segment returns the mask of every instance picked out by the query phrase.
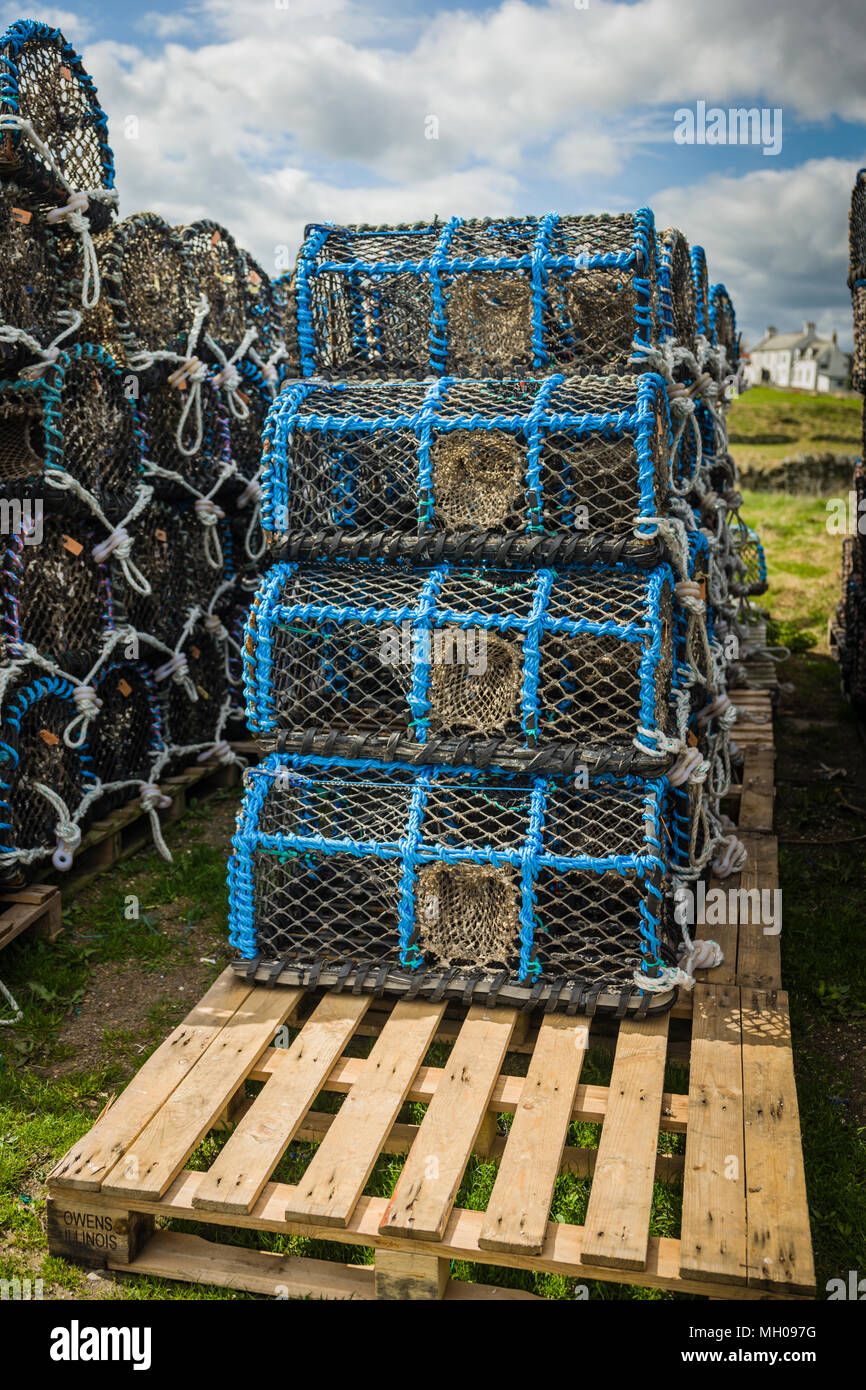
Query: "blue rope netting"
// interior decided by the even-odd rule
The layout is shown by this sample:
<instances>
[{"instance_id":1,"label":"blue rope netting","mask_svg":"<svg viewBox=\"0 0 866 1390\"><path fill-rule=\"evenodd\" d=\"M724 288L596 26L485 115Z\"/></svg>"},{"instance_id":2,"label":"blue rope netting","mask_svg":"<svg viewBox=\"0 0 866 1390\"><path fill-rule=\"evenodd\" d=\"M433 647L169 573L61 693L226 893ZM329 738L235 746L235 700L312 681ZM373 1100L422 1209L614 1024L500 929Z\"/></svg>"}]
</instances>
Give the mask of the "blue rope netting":
<instances>
[{"instance_id":1,"label":"blue rope netting","mask_svg":"<svg viewBox=\"0 0 866 1390\"><path fill-rule=\"evenodd\" d=\"M552 976L600 981L610 988L633 987L632 974L640 966L649 975L674 958L661 895L667 870L666 781L600 777L582 792L543 778L517 779L505 774L321 758L273 756L246 775L246 790L229 867L230 939L244 958L290 956L299 961L390 963L412 972L455 963L460 951L460 909L450 894L476 893L475 903L464 904L465 926L491 912L500 931L490 928L494 960L473 963L503 967L521 984Z\"/></svg>"},{"instance_id":2,"label":"blue rope netting","mask_svg":"<svg viewBox=\"0 0 866 1390\"><path fill-rule=\"evenodd\" d=\"M547 372L573 363L613 371L627 364L635 341L648 344L657 336L656 251L653 216L648 207L631 214L564 217L551 213L539 218L469 221L456 217L443 224L372 228L313 224L307 227L297 266L297 337L302 375L308 377L326 371L345 376L381 371L393 376L424 376L458 370L465 376L486 375L490 367Z\"/></svg>"},{"instance_id":3,"label":"blue rope netting","mask_svg":"<svg viewBox=\"0 0 866 1390\"><path fill-rule=\"evenodd\" d=\"M411 535L474 531L518 531L534 537L582 528L594 531L633 530L637 517L662 514L667 509L670 479L671 421L665 385L658 375L649 372L638 377L567 379L554 373L542 382L440 380L426 387L412 382L356 385L301 382L286 387L270 408L264 431L262 523L266 531L282 535L317 532L329 527L350 533L360 528L393 528Z\"/></svg>"},{"instance_id":4,"label":"blue rope netting","mask_svg":"<svg viewBox=\"0 0 866 1390\"><path fill-rule=\"evenodd\" d=\"M625 566L602 566L559 574L551 569L469 572L444 563L430 570L396 570L379 565L349 562L321 568L290 563L273 566L259 587L248 621L244 646L245 692L249 728L258 736L282 728L363 731L372 722L382 734L401 733L425 745L431 732L504 738L504 746L537 747L553 740L632 743L641 726L650 751L658 734L670 734L671 642L676 651L686 629L674 616L674 576L666 564L647 572Z\"/></svg>"}]
</instances>

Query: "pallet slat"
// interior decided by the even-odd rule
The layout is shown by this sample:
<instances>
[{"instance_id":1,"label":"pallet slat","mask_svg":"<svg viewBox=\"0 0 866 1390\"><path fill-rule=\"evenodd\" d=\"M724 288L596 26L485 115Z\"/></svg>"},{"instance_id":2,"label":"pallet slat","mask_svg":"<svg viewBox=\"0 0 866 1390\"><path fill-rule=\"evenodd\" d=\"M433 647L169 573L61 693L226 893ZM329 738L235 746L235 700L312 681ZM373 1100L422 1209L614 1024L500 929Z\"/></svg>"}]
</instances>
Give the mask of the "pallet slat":
<instances>
[{"instance_id":1,"label":"pallet slat","mask_svg":"<svg viewBox=\"0 0 866 1390\"><path fill-rule=\"evenodd\" d=\"M589 1028L586 1018L551 1015L543 1019L488 1206L479 1241L483 1249L538 1252L542 1249L554 1187L559 1173L579 1079L588 1044Z\"/></svg>"},{"instance_id":2,"label":"pallet slat","mask_svg":"<svg viewBox=\"0 0 866 1390\"><path fill-rule=\"evenodd\" d=\"M126 1198L133 1196L155 1199L161 1196L227 1104L249 1070L298 1003L302 990L251 990L195 1064L114 1165L102 1185L103 1192Z\"/></svg>"},{"instance_id":3,"label":"pallet slat","mask_svg":"<svg viewBox=\"0 0 866 1390\"><path fill-rule=\"evenodd\" d=\"M387 1233L430 1239L437 1239L444 1230L489 1103L517 1018L517 1011L501 1008L493 1010L474 1005L469 1011L385 1213L381 1228Z\"/></svg>"},{"instance_id":4,"label":"pallet slat","mask_svg":"<svg viewBox=\"0 0 866 1390\"><path fill-rule=\"evenodd\" d=\"M622 1020L610 1087L610 1100L601 1135L598 1158L586 1215L586 1234L582 1256L584 1264L639 1270L646 1266L657 1143L661 1112L669 1017L640 1021Z\"/></svg>"},{"instance_id":5,"label":"pallet slat","mask_svg":"<svg viewBox=\"0 0 866 1390\"><path fill-rule=\"evenodd\" d=\"M445 1005L423 1001L401 1001L396 1004L349 1094L310 1164L285 1213L286 1219L304 1219L328 1226L346 1226L380 1152L445 1011Z\"/></svg>"},{"instance_id":6,"label":"pallet slat","mask_svg":"<svg viewBox=\"0 0 866 1390\"><path fill-rule=\"evenodd\" d=\"M325 995L288 1051L279 1055L282 1064L255 1100L207 1173L207 1181L197 1195L196 1206L227 1212L249 1211L297 1131L333 1065L369 1007L370 997Z\"/></svg>"},{"instance_id":7,"label":"pallet slat","mask_svg":"<svg viewBox=\"0 0 866 1390\"><path fill-rule=\"evenodd\" d=\"M687 1129L681 1233L681 1270L684 1277L735 1284L746 1283L746 1216L740 992L734 985L696 985L695 992L689 1098L689 1124Z\"/></svg>"}]
</instances>

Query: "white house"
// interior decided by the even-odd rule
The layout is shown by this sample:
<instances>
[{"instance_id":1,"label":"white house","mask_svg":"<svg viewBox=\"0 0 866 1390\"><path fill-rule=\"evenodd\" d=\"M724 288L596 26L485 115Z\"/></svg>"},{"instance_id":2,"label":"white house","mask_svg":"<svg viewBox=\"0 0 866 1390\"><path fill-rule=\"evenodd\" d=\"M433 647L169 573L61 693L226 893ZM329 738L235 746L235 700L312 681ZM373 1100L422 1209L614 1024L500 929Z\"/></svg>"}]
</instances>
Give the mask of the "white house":
<instances>
[{"instance_id":1,"label":"white house","mask_svg":"<svg viewBox=\"0 0 866 1390\"><path fill-rule=\"evenodd\" d=\"M836 332L829 340L818 337L815 322L806 322L801 332L779 333L774 326L768 327L766 335L750 351L744 374L750 385L771 385L816 391L823 393L843 389L848 385L851 366L849 357L838 348Z\"/></svg>"}]
</instances>

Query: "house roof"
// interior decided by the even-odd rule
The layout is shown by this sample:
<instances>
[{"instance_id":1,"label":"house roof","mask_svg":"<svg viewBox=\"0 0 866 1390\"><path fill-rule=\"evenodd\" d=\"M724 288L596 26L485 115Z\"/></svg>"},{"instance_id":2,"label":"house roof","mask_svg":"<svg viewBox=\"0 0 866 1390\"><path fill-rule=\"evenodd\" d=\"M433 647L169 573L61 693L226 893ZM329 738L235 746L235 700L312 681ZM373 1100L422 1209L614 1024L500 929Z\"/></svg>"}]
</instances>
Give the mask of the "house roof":
<instances>
[{"instance_id":1,"label":"house roof","mask_svg":"<svg viewBox=\"0 0 866 1390\"><path fill-rule=\"evenodd\" d=\"M793 333L778 333L767 335L752 347L751 351L773 351L792 350L806 345L814 341L813 336L801 330Z\"/></svg>"}]
</instances>

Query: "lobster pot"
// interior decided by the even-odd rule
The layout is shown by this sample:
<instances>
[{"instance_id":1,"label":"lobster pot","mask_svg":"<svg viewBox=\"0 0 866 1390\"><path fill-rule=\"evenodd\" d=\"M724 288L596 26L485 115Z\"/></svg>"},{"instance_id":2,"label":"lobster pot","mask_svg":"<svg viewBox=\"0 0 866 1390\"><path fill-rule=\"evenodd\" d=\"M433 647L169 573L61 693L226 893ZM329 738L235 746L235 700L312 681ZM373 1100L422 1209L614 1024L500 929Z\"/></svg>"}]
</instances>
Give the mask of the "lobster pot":
<instances>
[{"instance_id":1,"label":"lobster pot","mask_svg":"<svg viewBox=\"0 0 866 1390\"><path fill-rule=\"evenodd\" d=\"M142 663L119 661L105 665L94 680L94 688L101 707L89 726L88 742L94 770L102 784L121 783L139 784L150 781L156 761L165 750L162 728L161 704L152 673ZM135 790L134 786L109 791L100 798L99 809L102 815L128 801Z\"/></svg>"},{"instance_id":2,"label":"lobster pot","mask_svg":"<svg viewBox=\"0 0 866 1390\"><path fill-rule=\"evenodd\" d=\"M226 642L201 619L194 626L182 649L195 698L188 692L186 683L175 678L165 681L163 723L166 745L173 755L191 753L208 748L220 739L228 697Z\"/></svg>"},{"instance_id":3,"label":"lobster pot","mask_svg":"<svg viewBox=\"0 0 866 1390\"><path fill-rule=\"evenodd\" d=\"M706 255L703 246L692 246L690 255L695 293L695 322L696 332L709 340L710 332L709 299L709 285Z\"/></svg>"},{"instance_id":4,"label":"lobster pot","mask_svg":"<svg viewBox=\"0 0 866 1390\"><path fill-rule=\"evenodd\" d=\"M696 318L696 289L689 245L681 231L675 228L669 228L658 235L659 285L658 289L660 330L662 337L694 350L697 327Z\"/></svg>"},{"instance_id":5,"label":"lobster pot","mask_svg":"<svg viewBox=\"0 0 866 1390\"><path fill-rule=\"evenodd\" d=\"M448 983L487 990L492 979L561 1006L642 1009L650 1002L634 982L636 970L653 977L675 957L664 899L666 874L661 827L664 782L600 781L581 791L542 779L426 768L414 772L397 763L369 772L352 764L320 765L320 760L274 757L245 774L246 790L229 868L230 938L245 959L280 960L301 979L317 968L326 984L332 972L354 971L355 988L397 989L425 995ZM653 1005L669 1006L672 995L652 995Z\"/></svg>"},{"instance_id":6,"label":"lobster pot","mask_svg":"<svg viewBox=\"0 0 866 1390\"><path fill-rule=\"evenodd\" d=\"M766 592L768 582L765 552L757 533L751 528L741 522L731 533L733 558L733 572L730 582L730 591L736 595L756 596Z\"/></svg>"},{"instance_id":7,"label":"lobster pot","mask_svg":"<svg viewBox=\"0 0 866 1390\"><path fill-rule=\"evenodd\" d=\"M866 278L858 278L851 284L854 334L854 345L852 367L852 387L862 393L866 393ZM862 273L866 277L866 266Z\"/></svg>"},{"instance_id":8,"label":"lobster pot","mask_svg":"<svg viewBox=\"0 0 866 1390\"><path fill-rule=\"evenodd\" d=\"M286 358L277 366L283 380L301 377L301 367L299 357L297 323L296 272L288 272L272 278L271 287L276 324L275 338L284 344L286 351Z\"/></svg>"},{"instance_id":9,"label":"lobster pot","mask_svg":"<svg viewBox=\"0 0 866 1390\"><path fill-rule=\"evenodd\" d=\"M111 579L107 565L93 558L97 536L85 517L54 513L42 516L41 505L23 503L24 514L30 513L30 524L0 537L0 567L3 581L0 596L0 661L14 660L25 644L72 676L82 677L95 665L104 643L115 626L115 611Z\"/></svg>"},{"instance_id":10,"label":"lobster pot","mask_svg":"<svg viewBox=\"0 0 866 1390\"><path fill-rule=\"evenodd\" d=\"M64 678L48 675L35 666L27 666L7 691L0 712L0 874L8 881L16 880L27 865L47 858L60 848L58 829L59 810L39 788L46 788L60 798L73 822L80 824L96 785L87 741L79 748L68 748L62 736L77 714L71 683Z\"/></svg>"},{"instance_id":11,"label":"lobster pot","mask_svg":"<svg viewBox=\"0 0 866 1390\"><path fill-rule=\"evenodd\" d=\"M183 351L191 327L196 295L190 266L177 231L156 214L144 211L125 218L94 238L101 279L101 294L95 309L85 310L81 336L106 344L123 363L138 354L166 349ZM77 300L81 298L83 261L80 241L75 237L67 252L67 264L72 266Z\"/></svg>"},{"instance_id":12,"label":"lobster pot","mask_svg":"<svg viewBox=\"0 0 866 1390\"><path fill-rule=\"evenodd\" d=\"M0 184L0 324L21 329L45 347L62 328L56 313L67 307L68 301L54 235L47 226L39 208L27 192L10 183ZM26 348L8 343L0 343L0 363L10 367L29 355Z\"/></svg>"},{"instance_id":13,"label":"lobster pot","mask_svg":"<svg viewBox=\"0 0 866 1390\"><path fill-rule=\"evenodd\" d=\"M238 248L243 271L243 287L246 300L245 316L247 328L255 328L257 334L253 347L263 359L267 359L284 341L282 290L245 248Z\"/></svg>"},{"instance_id":14,"label":"lobster pot","mask_svg":"<svg viewBox=\"0 0 866 1390\"><path fill-rule=\"evenodd\" d=\"M369 228L314 224L307 228L297 264L297 338L303 375L424 377L446 373L481 378L497 373L590 370L621 373L632 360L634 341L651 343L658 334L656 245L652 212L645 208L628 214L469 221L454 217L446 224Z\"/></svg>"},{"instance_id":15,"label":"lobster pot","mask_svg":"<svg viewBox=\"0 0 866 1390\"><path fill-rule=\"evenodd\" d=\"M272 405L265 430L262 521L266 532L293 539L314 537L322 550L384 532L390 545L402 534L409 549L425 536L454 546L458 539L531 538L536 542L535 563L543 563L545 545L583 534L632 541L637 517L664 514L668 509L671 469L671 425L665 386L659 376L648 372L642 376L567 378L555 374L542 381L458 381L448 378L428 386L411 382L357 384L306 382L286 387Z\"/></svg>"},{"instance_id":16,"label":"lobster pot","mask_svg":"<svg viewBox=\"0 0 866 1390\"><path fill-rule=\"evenodd\" d=\"M709 294L709 311L710 335L713 345L725 347L728 367L735 371L739 362L739 337L736 327L736 318L733 304L724 285L718 284L711 287Z\"/></svg>"},{"instance_id":17,"label":"lobster pot","mask_svg":"<svg viewBox=\"0 0 866 1390\"><path fill-rule=\"evenodd\" d=\"M687 417L682 425L676 447L672 450L671 469L671 487L677 494L695 503L706 490L716 472L716 427L711 414L704 403L699 401L695 406L694 414Z\"/></svg>"},{"instance_id":18,"label":"lobster pot","mask_svg":"<svg viewBox=\"0 0 866 1390\"><path fill-rule=\"evenodd\" d=\"M246 692L249 727L258 736L282 731L306 752L307 740L342 738L344 756L382 756L393 738L423 760L495 764L503 760L559 770L586 760L597 766L627 766L639 751L649 763L662 748L656 735L669 733L674 607L673 576L666 565L648 573L605 567L586 573L467 571L443 565L427 571L398 570L368 563L327 566L277 565L263 581L252 606L246 645Z\"/></svg>"},{"instance_id":19,"label":"lobster pot","mask_svg":"<svg viewBox=\"0 0 866 1390\"><path fill-rule=\"evenodd\" d=\"M843 686L859 719L866 719L866 598L861 577L853 572L848 579L844 600L844 643L840 652L840 658Z\"/></svg>"},{"instance_id":20,"label":"lobster pot","mask_svg":"<svg viewBox=\"0 0 866 1390\"><path fill-rule=\"evenodd\" d=\"M209 307L205 330L229 355L243 338L250 324L248 318L247 272L248 264L232 236L224 227L208 219L175 228L184 248L198 294L206 296ZM208 355L207 345L201 342L202 354Z\"/></svg>"},{"instance_id":21,"label":"lobster pot","mask_svg":"<svg viewBox=\"0 0 866 1390\"><path fill-rule=\"evenodd\" d=\"M99 105L93 81L85 71L81 59L57 28L31 20L18 20L0 38L0 117L16 117L30 123L73 189L90 193L114 188L114 161L108 142L108 118ZM49 164L23 131L13 128L6 132L0 149L0 174L10 175L49 204L66 204L68 193ZM107 225L111 215L109 204L94 197L87 211L94 229Z\"/></svg>"},{"instance_id":22,"label":"lobster pot","mask_svg":"<svg viewBox=\"0 0 866 1390\"><path fill-rule=\"evenodd\" d=\"M126 583L119 566L112 562L112 573L119 620L125 621L137 630L174 649L187 624L190 612L195 607L205 610L231 573L231 538L224 521L216 528L221 548L215 553L192 502L173 503L152 501L135 521L135 553L137 565L150 585L151 593L145 596ZM155 664L161 664L163 658L157 655ZM221 564L214 564L221 554Z\"/></svg>"},{"instance_id":23,"label":"lobster pot","mask_svg":"<svg viewBox=\"0 0 866 1390\"><path fill-rule=\"evenodd\" d=\"M150 374L150 383L138 402L137 419L145 440L145 471L157 497L180 499L195 496L203 497L212 492L220 477L221 470L230 464L230 441L228 420L220 392L208 376L198 384L201 427L199 431L199 409L191 398L192 387L183 379L169 380L177 369L172 364L158 364Z\"/></svg>"},{"instance_id":24,"label":"lobster pot","mask_svg":"<svg viewBox=\"0 0 866 1390\"><path fill-rule=\"evenodd\" d=\"M852 384L855 390L862 392L866 391L866 170L860 168L852 193L849 222L849 271L848 282L851 289L854 321L854 350L852 370Z\"/></svg>"},{"instance_id":25,"label":"lobster pot","mask_svg":"<svg viewBox=\"0 0 866 1390\"><path fill-rule=\"evenodd\" d=\"M38 487L50 477L63 487L52 487L48 493L54 506L66 505L77 510L82 506L79 489L83 489L111 520L121 520L128 512L141 481L141 438L131 404L126 395L123 375L111 357L96 344L75 345L33 378L0 382L0 486L7 495L21 496L21 489L45 495Z\"/></svg>"}]
</instances>

